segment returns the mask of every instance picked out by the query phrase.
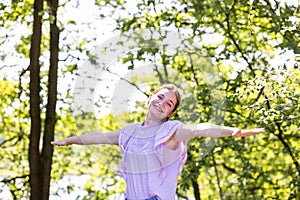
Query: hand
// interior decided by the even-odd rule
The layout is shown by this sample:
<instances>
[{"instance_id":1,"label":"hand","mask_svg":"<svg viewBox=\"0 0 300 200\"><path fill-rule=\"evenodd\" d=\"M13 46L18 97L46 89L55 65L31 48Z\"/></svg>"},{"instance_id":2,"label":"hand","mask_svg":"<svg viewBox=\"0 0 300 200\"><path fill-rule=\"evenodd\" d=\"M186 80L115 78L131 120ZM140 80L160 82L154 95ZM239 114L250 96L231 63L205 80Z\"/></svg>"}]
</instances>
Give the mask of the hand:
<instances>
[{"instance_id":1,"label":"hand","mask_svg":"<svg viewBox=\"0 0 300 200\"><path fill-rule=\"evenodd\" d=\"M256 134L260 134L265 132L264 128L253 128L255 129L247 130L242 130L240 129L234 132L233 132L232 136L235 137L241 137L248 136Z\"/></svg>"},{"instance_id":2,"label":"hand","mask_svg":"<svg viewBox=\"0 0 300 200\"><path fill-rule=\"evenodd\" d=\"M63 140L57 141L52 141L51 144L57 146L68 146L72 144L66 139Z\"/></svg>"}]
</instances>

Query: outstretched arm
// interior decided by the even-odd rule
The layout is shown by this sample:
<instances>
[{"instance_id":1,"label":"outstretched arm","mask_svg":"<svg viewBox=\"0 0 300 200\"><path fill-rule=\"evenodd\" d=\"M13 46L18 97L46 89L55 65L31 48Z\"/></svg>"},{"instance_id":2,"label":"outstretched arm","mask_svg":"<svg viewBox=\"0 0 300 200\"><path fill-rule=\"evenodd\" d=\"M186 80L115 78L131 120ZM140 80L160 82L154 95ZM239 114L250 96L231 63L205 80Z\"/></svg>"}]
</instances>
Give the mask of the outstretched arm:
<instances>
[{"instance_id":1,"label":"outstretched arm","mask_svg":"<svg viewBox=\"0 0 300 200\"><path fill-rule=\"evenodd\" d=\"M204 137L228 137L226 136L240 137L247 136L255 134L263 133L265 129L259 128L247 130L231 127L221 126L213 124L207 123L202 123L200 124L191 124L183 125L182 127L178 128L175 134L174 140L178 142L180 141L184 141L197 137L201 136Z\"/></svg>"},{"instance_id":2,"label":"outstretched arm","mask_svg":"<svg viewBox=\"0 0 300 200\"><path fill-rule=\"evenodd\" d=\"M68 146L73 144L84 145L103 144L118 144L119 133L119 129L118 131L108 132L104 133L100 132L93 132L89 133L79 136L73 136L62 140L56 141L51 142L51 144L58 146Z\"/></svg>"}]
</instances>

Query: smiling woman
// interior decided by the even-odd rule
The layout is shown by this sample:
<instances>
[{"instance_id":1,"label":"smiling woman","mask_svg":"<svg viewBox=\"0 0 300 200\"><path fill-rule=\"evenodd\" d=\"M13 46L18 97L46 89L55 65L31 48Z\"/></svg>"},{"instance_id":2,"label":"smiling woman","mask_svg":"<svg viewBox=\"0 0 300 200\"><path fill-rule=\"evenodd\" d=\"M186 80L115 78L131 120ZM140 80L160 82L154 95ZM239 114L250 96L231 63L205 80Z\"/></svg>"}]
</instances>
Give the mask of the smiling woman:
<instances>
[{"instance_id":1,"label":"smiling woman","mask_svg":"<svg viewBox=\"0 0 300 200\"><path fill-rule=\"evenodd\" d=\"M166 121L172 116L178 107L180 103L180 95L179 91L174 85L170 84L166 84L156 89L149 98L148 105L149 112L151 112L153 108L154 110L158 110L165 120ZM148 113L147 115L148 119L150 116L150 119L146 120L147 121L156 120L151 118L151 117ZM158 118L159 122L160 121L162 120Z\"/></svg>"},{"instance_id":2,"label":"smiling woman","mask_svg":"<svg viewBox=\"0 0 300 200\"><path fill-rule=\"evenodd\" d=\"M177 180L179 174L182 170L187 158L187 151L188 141L193 138L201 136L204 137L219 137L232 136L237 137L263 133L264 129L241 130L237 128L220 126L206 123L204 124L184 124L177 120L169 120L169 117L173 115L180 103L180 94L178 88L172 84L167 84L158 88L149 96L148 101L146 118L143 122L128 125L119 130L105 133L98 132L88 133L81 136L74 136L60 141L52 142L53 145L64 146L75 144L85 145L100 144L118 144L122 155L122 159L120 165L120 171L126 182L126 191L123 197L128 200L137 200L144 199L148 200L163 199L175 199Z\"/></svg>"}]
</instances>

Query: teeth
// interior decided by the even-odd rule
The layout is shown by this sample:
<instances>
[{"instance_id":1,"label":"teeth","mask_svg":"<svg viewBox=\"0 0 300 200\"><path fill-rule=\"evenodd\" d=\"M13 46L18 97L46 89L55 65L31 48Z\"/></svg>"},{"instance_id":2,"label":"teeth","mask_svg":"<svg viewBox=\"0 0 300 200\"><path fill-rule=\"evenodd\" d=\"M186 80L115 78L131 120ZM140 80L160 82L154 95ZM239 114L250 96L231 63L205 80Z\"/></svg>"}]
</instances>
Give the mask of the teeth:
<instances>
[{"instance_id":1,"label":"teeth","mask_svg":"<svg viewBox=\"0 0 300 200\"><path fill-rule=\"evenodd\" d=\"M156 110L160 110L158 111L163 112L163 110L157 105L154 106L158 109Z\"/></svg>"}]
</instances>

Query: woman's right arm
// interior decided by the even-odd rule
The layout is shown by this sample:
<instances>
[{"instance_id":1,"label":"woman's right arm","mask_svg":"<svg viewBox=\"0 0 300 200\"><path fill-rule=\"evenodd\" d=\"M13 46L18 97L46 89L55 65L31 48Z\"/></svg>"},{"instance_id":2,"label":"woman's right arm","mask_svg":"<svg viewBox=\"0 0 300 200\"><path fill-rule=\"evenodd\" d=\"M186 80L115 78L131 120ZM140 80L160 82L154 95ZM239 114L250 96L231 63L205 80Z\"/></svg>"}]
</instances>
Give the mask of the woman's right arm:
<instances>
[{"instance_id":1,"label":"woman's right arm","mask_svg":"<svg viewBox=\"0 0 300 200\"><path fill-rule=\"evenodd\" d=\"M102 133L103 132L95 132L87 133L83 135L77 136L73 136L62 140L56 141L51 142L51 144L58 146L68 146L73 144L84 145L103 144L118 144L119 134L119 130L115 131Z\"/></svg>"}]
</instances>

